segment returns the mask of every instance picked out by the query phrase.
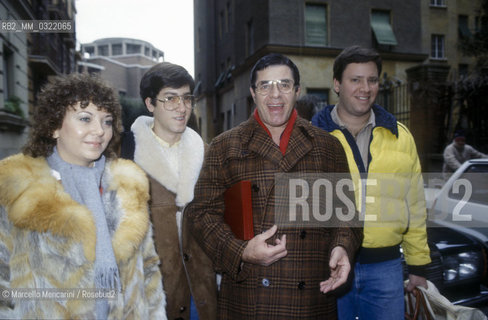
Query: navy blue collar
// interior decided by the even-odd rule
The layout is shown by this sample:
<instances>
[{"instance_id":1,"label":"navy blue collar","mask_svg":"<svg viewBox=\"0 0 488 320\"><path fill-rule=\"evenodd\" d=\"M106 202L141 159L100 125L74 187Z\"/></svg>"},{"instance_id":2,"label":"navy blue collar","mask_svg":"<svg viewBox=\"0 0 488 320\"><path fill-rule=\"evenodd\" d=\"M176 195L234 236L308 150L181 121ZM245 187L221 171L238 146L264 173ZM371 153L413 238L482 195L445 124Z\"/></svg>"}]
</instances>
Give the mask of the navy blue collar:
<instances>
[{"instance_id":1,"label":"navy blue collar","mask_svg":"<svg viewBox=\"0 0 488 320\"><path fill-rule=\"evenodd\" d=\"M375 127L383 127L389 130L398 138L398 129L397 122L396 118L382 107L374 103L372 109L375 114L375 121L376 123ZM335 105L328 105L323 109L312 117L312 124L325 130L329 132L336 130L341 130L338 124L333 121L331 116L331 112Z\"/></svg>"}]
</instances>

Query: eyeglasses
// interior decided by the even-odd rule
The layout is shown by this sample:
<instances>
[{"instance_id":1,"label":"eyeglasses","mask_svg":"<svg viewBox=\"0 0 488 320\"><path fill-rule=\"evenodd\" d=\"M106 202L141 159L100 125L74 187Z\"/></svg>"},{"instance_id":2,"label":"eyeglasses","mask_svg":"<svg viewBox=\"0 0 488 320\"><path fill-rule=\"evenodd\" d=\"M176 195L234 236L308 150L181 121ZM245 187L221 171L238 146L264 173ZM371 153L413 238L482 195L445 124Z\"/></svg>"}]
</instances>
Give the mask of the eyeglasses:
<instances>
[{"instance_id":1,"label":"eyeglasses","mask_svg":"<svg viewBox=\"0 0 488 320\"><path fill-rule=\"evenodd\" d=\"M178 108L181 102L183 102L184 106L188 109L192 109L194 106L195 99L193 95L184 95L178 96L174 95L176 96L168 96L161 99L157 98L155 99L163 103L164 108L168 111L173 111Z\"/></svg>"},{"instance_id":2,"label":"eyeglasses","mask_svg":"<svg viewBox=\"0 0 488 320\"><path fill-rule=\"evenodd\" d=\"M262 95L268 95L270 92L274 83L276 83L278 90L282 93L286 94L291 92L294 87L294 81L286 79L284 80L273 80L261 81L256 85L254 87L256 91L257 92Z\"/></svg>"}]
</instances>

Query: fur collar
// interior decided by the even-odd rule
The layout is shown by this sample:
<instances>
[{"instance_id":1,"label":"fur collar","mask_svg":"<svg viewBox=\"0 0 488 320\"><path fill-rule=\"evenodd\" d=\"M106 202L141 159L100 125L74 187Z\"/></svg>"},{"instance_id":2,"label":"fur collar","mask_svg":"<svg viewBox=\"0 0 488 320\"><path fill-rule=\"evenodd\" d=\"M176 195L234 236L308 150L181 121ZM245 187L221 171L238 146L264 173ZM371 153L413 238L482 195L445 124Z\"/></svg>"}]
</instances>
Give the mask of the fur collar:
<instances>
[{"instance_id":1,"label":"fur collar","mask_svg":"<svg viewBox=\"0 0 488 320\"><path fill-rule=\"evenodd\" d=\"M155 139L151 129L154 121L153 117L141 116L136 119L131 128L134 134L135 144L134 161L139 165L153 178L170 191L176 194L176 205L183 206L193 200L194 194L194 187L196 183L203 163L204 151L204 143L200 136L193 130L187 127L181 137L178 156L179 162L180 172L171 171L166 155L160 144Z\"/></svg>"},{"instance_id":2,"label":"fur collar","mask_svg":"<svg viewBox=\"0 0 488 320\"><path fill-rule=\"evenodd\" d=\"M90 261L94 261L96 237L95 226L91 212L85 207L73 200L64 190L61 183L54 178L48 165L44 158L34 158L21 154L6 158L0 162L0 205L5 207L8 213L8 218L15 227L43 233L47 232L82 243L86 258ZM112 238L113 249L118 261L129 258L140 245L148 231L149 221L147 209L148 193L149 186L144 173L131 161L119 159L108 163L106 172L109 191L117 190L117 197L123 210L119 210L118 224Z\"/></svg>"}]
</instances>

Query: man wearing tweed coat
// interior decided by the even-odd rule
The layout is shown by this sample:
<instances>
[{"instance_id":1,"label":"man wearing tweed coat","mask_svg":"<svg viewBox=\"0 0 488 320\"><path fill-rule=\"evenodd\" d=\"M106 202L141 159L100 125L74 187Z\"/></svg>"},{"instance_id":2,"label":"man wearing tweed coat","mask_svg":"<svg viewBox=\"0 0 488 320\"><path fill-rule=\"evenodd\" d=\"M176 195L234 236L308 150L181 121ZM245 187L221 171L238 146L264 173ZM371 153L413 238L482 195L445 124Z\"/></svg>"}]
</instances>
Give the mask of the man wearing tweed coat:
<instances>
[{"instance_id":1,"label":"man wearing tweed coat","mask_svg":"<svg viewBox=\"0 0 488 320\"><path fill-rule=\"evenodd\" d=\"M259 60L251 71L251 93L258 109L247 121L215 138L206 153L204 163L195 190L195 197L186 210L194 234L214 263L214 268L223 275L218 301L218 319L336 319L336 299L330 292L345 282L350 269L350 261L360 244L362 235L361 230L348 227L305 227L276 225L275 197L275 175L282 173L301 173L348 172L346 156L339 142L327 133L310 125L308 121L298 117L294 106L300 92L299 73L294 63L286 57L278 54L270 54ZM242 180L250 180L252 184L252 202L255 237L248 241L237 239L223 220L224 204L223 195L227 188Z\"/></svg>"}]
</instances>

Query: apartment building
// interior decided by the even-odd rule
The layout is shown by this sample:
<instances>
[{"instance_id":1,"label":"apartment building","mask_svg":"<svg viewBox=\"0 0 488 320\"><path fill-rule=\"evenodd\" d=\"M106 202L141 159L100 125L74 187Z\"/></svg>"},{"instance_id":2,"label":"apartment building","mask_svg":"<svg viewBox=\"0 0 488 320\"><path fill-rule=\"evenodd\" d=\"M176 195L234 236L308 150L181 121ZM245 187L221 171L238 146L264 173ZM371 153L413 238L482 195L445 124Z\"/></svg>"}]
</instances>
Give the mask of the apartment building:
<instances>
[{"instance_id":1,"label":"apartment building","mask_svg":"<svg viewBox=\"0 0 488 320\"><path fill-rule=\"evenodd\" d=\"M46 20L58 20L71 21L71 31L60 33L30 32L28 30L20 32L11 32L2 29L0 33L0 54L2 61L0 69L0 159L20 151L28 136L29 116L35 107L37 95L41 88L52 76L70 73L74 71L76 62L75 43L75 9L74 0L5 0L0 2L0 21Z\"/></svg>"},{"instance_id":2,"label":"apartment building","mask_svg":"<svg viewBox=\"0 0 488 320\"><path fill-rule=\"evenodd\" d=\"M106 80L120 95L130 98L139 98L139 84L142 77L148 69L159 62L164 61L164 52L156 48L148 42L142 40L127 38L106 38L93 41L95 42L81 44L80 52L83 58L78 64L78 72L86 71L92 73L99 73L102 79Z\"/></svg>"}]
</instances>

